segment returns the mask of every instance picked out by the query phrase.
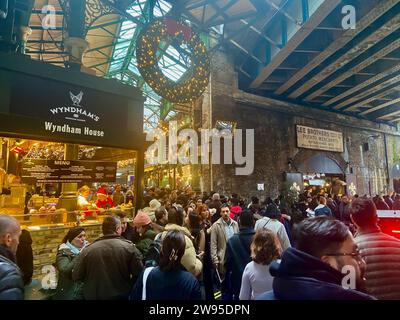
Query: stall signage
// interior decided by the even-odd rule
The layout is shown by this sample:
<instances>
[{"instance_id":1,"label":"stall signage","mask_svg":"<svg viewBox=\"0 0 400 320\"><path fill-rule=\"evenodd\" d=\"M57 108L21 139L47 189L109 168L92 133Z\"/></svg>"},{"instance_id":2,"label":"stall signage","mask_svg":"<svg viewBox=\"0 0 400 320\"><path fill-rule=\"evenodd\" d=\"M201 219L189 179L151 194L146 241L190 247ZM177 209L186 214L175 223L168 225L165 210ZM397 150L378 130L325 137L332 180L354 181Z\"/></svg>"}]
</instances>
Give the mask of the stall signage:
<instances>
[{"instance_id":1,"label":"stall signage","mask_svg":"<svg viewBox=\"0 0 400 320\"><path fill-rule=\"evenodd\" d=\"M77 144L109 146L136 149L142 146L143 132L143 106L140 93L137 98L107 91L95 88L93 84L102 83L107 80L83 77L78 74L76 83L57 81L53 79L3 70L0 65L0 85L5 87L5 94L0 97L0 131L6 134L10 133L26 138L34 138L38 140L47 140ZM125 92L126 88L111 81L115 88ZM67 71L66 76L70 75Z\"/></svg>"},{"instance_id":2,"label":"stall signage","mask_svg":"<svg viewBox=\"0 0 400 320\"><path fill-rule=\"evenodd\" d=\"M29 159L22 162L21 173L22 182L29 183L69 183L92 182L115 182L116 180L117 162L103 162L93 161L47 160Z\"/></svg>"},{"instance_id":3,"label":"stall signage","mask_svg":"<svg viewBox=\"0 0 400 320\"><path fill-rule=\"evenodd\" d=\"M298 125L296 126L297 138L297 147L302 148L320 150L335 152L344 152L343 139L343 134L340 132L328 130L309 127L305 126Z\"/></svg>"}]
</instances>

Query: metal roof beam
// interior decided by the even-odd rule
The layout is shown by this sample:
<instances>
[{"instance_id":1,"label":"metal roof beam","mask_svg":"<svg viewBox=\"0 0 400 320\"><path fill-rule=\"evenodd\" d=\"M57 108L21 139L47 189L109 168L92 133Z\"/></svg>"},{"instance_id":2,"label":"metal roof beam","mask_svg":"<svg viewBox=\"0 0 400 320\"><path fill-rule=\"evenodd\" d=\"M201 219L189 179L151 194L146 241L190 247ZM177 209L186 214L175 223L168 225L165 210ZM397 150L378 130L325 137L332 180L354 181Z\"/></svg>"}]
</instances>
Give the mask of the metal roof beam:
<instances>
[{"instance_id":1,"label":"metal roof beam","mask_svg":"<svg viewBox=\"0 0 400 320\"><path fill-rule=\"evenodd\" d=\"M339 0L331 0L327 1L324 1L318 8L311 16L307 22L292 36L285 47L279 51L277 53L269 64L263 68L259 74L256 78L250 85L251 88L256 88L260 86L264 80L268 78L273 72L300 44L314 29L317 26L324 20L341 1Z\"/></svg>"},{"instance_id":2,"label":"metal roof beam","mask_svg":"<svg viewBox=\"0 0 400 320\"><path fill-rule=\"evenodd\" d=\"M360 113L360 115L366 115L368 114L382 109L397 103L400 102L400 98L392 100L391 100L385 103L374 107Z\"/></svg>"},{"instance_id":3,"label":"metal roof beam","mask_svg":"<svg viewBox=\"0 0 400 320\"><path fill-rule=\"evenodd\" d=\"M350 89L336 96L335 98L331 99L323 104L324 106L328 106L333 104L338 101L342 100L346 97L353 94L358 92L367 87L380 80L390 76L400 71L400 64L399 64L387 70L377 74L377 75L355 86L348 86L352 89ZM335 87L339 87L343 85L339 84Z\"/></svg>"},{"instance_id":4,"label":"metal roof beam","mask_svg":"<svg viewBox=\"0 0 400 320\"><path fill-rule=\"evenodd\" d=\"M400 114L400 107L398 104L400 101L400 97L399 99L393 100L393 102L390 107L386 107L381 109L378 111L371 113L370 116L371 118L381 120L388 120L388 118L390 118L399 114Z\"/></svg>"},{"instance_id":5,"label":"metal roof beam","mask_svg":"<svg viewBox=\"0 0 400 320\"><path fill-rule=\"evenodd\" d=\"M350 62L357 62L354 66L344 71L340 72L340 75L331 81L330 81L317 90L312 90L312 93L306 96L305 101L311 101L320 94L328 90L336 84L340 83L356 73L360 73L365 68L372 64L381 58L392 52L400 47L400 40L398 36L395 36L396 40L386 45L366 59L360 56L367 53L369 49L373 50L374 49L373 45L378 44L379 46L382 40L391 36L394 32L400 28L400 15L396 15L395 17L363 41L355 46L346 54L334 63L330 65L329 69L325 69L326 71L318 74L318 75L312 79L318 80L319 83L336 72L346 64ZM367 74L366 75L374 76L374 74ZM312 88L316 83L314 82L311 87Z\"/></svg>"},{"instance_id":6,"label":"metal roof beam","mask_svg":"<svg viewBox=\"0 0 400 320\"><path fill-rule=\"evenodd\" d=\"M357 23L357 29L350 29L344 32L343 35L336 40L327 48L294 75L282 86L274 93L278 94L282 94L304 77L315 68L319 66L336 52L341 49L352 40L355 36L359 34L369 26L376 20L391 9L394 6L400 2L400 0L390 0L388 1L384 1L379 4L359 21ZM353 49L339 59L327 66L318 74L307 81L289 95L290 98L297 98L334 72L338 68L351 61L351 59L356 51L354 47ZM364 51L368 48L366 45ZM362 43L357 46L361 47Z\"/></svg>"},{"instance_id":7,"label":"metal roof beam","mask_svg":"<svg viewBox=\"0 0 400 320\"><path fill-rule=\"evenodd\" d=\"M381 90L398 83L400 80L400 75L397 75L385 81L380 83L365 91L363 91L357 95L350 98L350 99L346 100L339 104L335 105L334 109L337 110L345 107L357 101L364 101L363 98L368 97L372 95ZM345 110L353 110L354 108L353 106ZM372 101L374 101L369 99L366 100ZM356 104L359 105L359 103Z\"/></svg>"},{"instance_id":8,"label":"metal roof beam","mask_svg":"<svg viewBox=\"0 0 400 320\"><path fill-rule=\"evenodd\" d=\"M370 94L369 98L365 99L363 99L355 104L343 110L347 112L355 110L356 109L361 106L366 105L371 102L385 96L390 92L393 91L393 86L399 86L400 82L396 83L390 87L385 87L381 90L380 91L370 92ZM395 80L400 81L400 76L395 78Z\"/></svg>"}]
</instances>

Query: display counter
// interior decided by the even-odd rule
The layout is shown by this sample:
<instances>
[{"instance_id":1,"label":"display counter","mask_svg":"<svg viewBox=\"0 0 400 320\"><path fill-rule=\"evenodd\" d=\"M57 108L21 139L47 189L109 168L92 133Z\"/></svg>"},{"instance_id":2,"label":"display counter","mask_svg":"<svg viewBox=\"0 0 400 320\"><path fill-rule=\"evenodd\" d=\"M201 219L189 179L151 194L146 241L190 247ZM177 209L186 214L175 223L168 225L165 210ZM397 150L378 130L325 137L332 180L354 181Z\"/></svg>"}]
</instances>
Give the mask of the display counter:
<instances>
[{"instance_id":1,"label":"display counter","mask_svg":"<svg viewBox=\"0 0 400 320\"><path fill-rule=\"evenodd\" d=\"M25 228L29 231L34 230L44 230L58 228L67 228L78 225L82 226L89 225L101 224L106 216L113 215L122 211L128 217L128 221L133 219L135 210L134 208L121 208L117 207L106 210L102 210L92 216L85 218L84 212L79 210L69 212L63 209L58 209L54 212L28 214L24 214L24 209L7 207L9 208L0 208L0 214L6 214L15 217L20 222L21 226Z\"/></svg>"}]
</instances>

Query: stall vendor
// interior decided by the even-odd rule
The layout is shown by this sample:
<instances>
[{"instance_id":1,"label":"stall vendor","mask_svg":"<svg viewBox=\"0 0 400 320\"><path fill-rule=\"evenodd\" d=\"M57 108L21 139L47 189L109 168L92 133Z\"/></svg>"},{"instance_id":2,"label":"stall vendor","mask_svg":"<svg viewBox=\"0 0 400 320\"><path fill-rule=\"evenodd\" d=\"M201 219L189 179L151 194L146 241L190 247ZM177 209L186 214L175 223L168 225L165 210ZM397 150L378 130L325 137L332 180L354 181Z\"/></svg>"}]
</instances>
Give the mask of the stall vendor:
<instances>
[{"instance_id":1,"label":"stall vendor","mask_svg":"<svg viewBox=\"0 0 400 320\"><path fill-rule=\"evenodd\" d=\"M92 216L94 213L95 212L89 209L93 209L95 206L91 203L88 200L90 193L90 189L87 185L83 185L78 191L78 195L77 204L78 210L90 210L84 212L85 216L85 217Z\"/></svg>"},{"instance_id":2,"label":"stall vendor","mask_svg":"<svg viewBox=\"0 0 400 320\"><path fill-rule=\"evenodd\" d=\"M107 193L104 188L99 188L97 192L97 197L96 206L99 208L107 209L115 206L114 205L112 198L107 195Z\"/></svg>"}]
</instances>

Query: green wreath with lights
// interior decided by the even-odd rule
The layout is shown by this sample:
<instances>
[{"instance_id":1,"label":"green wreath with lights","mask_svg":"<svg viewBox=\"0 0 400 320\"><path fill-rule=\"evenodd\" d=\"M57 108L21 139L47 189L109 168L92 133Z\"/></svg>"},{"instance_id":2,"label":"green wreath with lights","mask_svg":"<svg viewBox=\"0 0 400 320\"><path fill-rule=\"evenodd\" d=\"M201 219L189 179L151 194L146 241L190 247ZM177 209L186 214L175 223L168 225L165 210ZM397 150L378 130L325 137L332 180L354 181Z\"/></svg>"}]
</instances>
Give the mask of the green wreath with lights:
<instances>
[{"instance_id":1,"label":"green wreath with lights","mask_svg":"<svg viewBox=\"0 0 400 320\"><path fill-rule=\"evenodd\" d=\"M210 61L206 46L201 40L199 35L188 26L182 22L166 18L154 20L142 29L137 40L136 55L138 65L138 69L143 78L154 91L162 97L171 102L176 103L189 103L194 101L201 96L208 84L210 71ZM174 47L186 45L186 47L189 51L189 57L191 65L178 81L173 81L164 75L158 63L160 47L166 43L173 43Z\"/></svg>"}]
</instances>

